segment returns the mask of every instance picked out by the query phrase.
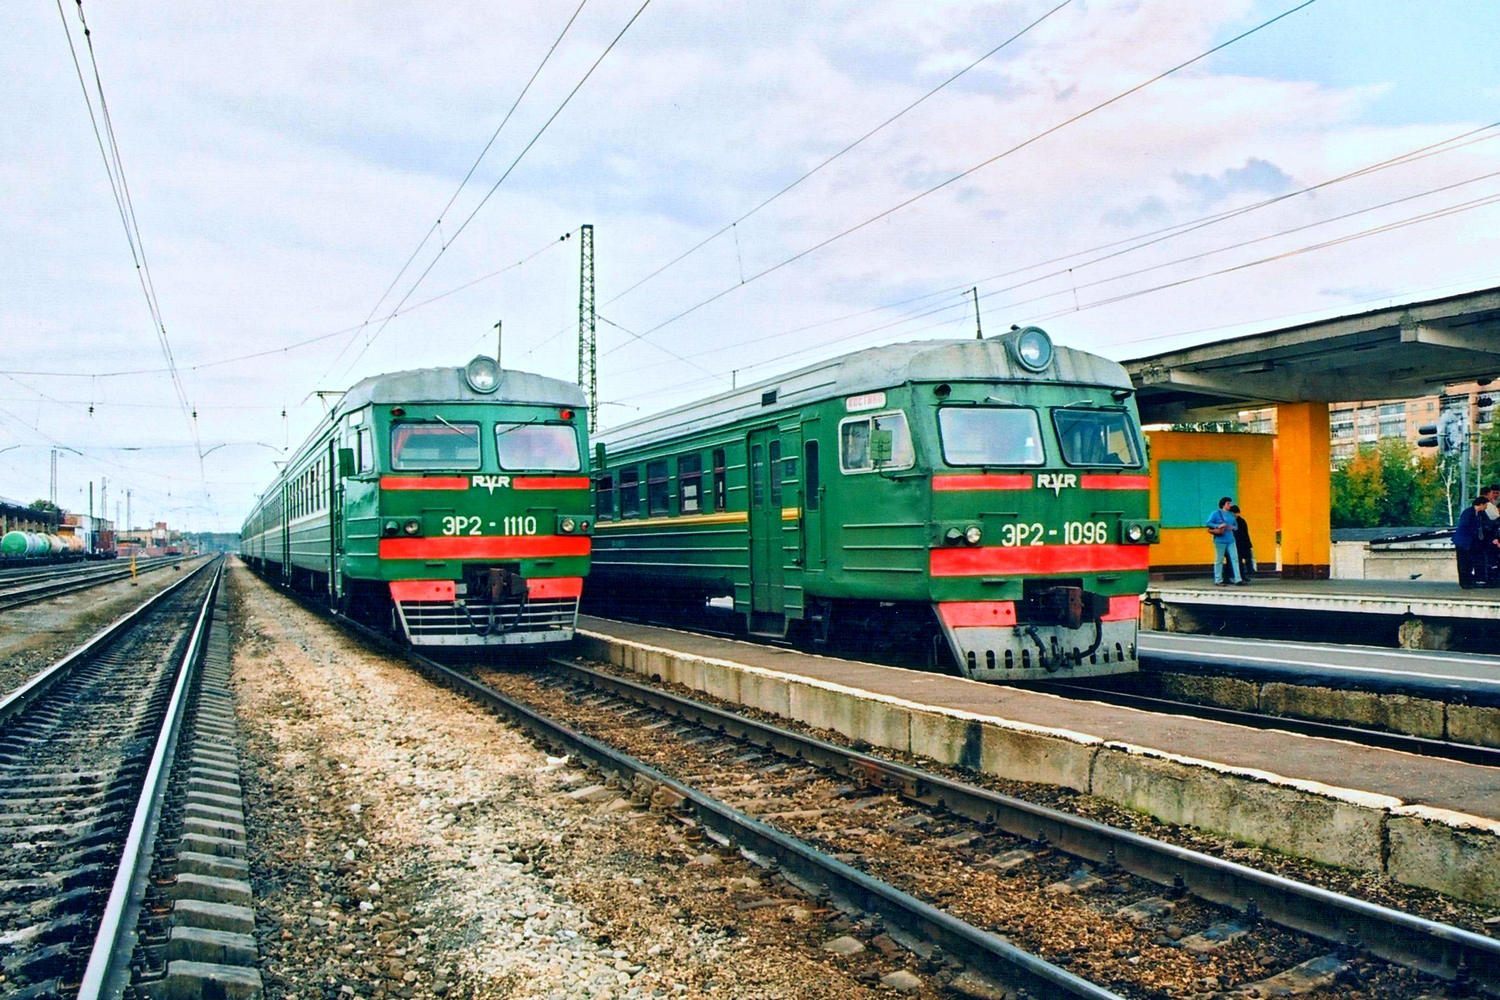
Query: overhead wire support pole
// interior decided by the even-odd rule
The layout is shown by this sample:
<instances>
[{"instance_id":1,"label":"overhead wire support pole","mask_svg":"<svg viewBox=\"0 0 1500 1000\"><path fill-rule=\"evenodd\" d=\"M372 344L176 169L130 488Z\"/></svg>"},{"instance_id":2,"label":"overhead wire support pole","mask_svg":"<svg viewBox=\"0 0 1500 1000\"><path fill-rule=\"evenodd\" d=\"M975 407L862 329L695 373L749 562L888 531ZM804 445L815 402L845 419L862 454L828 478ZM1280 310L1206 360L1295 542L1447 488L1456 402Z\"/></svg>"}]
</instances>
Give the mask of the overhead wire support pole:
<instances>
[{"instance_id":1,"label":"overhead wire support pole","mask_svg":"<svg viewBox=\"0 0 1500 1000\"><path fill-rule=\"evenodd\" d=\"M978 302L977 286L972 286L971 291L975 311L976 337L977 340L983 340L979 301Z\"/></svg>"},{"instance_id":2,"label":"overhead wire support pole","mask_svg":"<svg viewBox=\"0 0 1500 1000\"><path fill-rule=\"evenodd\" d=\"M588 426L592 433L597 427L596 319L594 268L594 235L592 223L580 226L580 274L578 352L577 372L579 385L586 394L588 409Z\"/></svg>"}]
</instances>

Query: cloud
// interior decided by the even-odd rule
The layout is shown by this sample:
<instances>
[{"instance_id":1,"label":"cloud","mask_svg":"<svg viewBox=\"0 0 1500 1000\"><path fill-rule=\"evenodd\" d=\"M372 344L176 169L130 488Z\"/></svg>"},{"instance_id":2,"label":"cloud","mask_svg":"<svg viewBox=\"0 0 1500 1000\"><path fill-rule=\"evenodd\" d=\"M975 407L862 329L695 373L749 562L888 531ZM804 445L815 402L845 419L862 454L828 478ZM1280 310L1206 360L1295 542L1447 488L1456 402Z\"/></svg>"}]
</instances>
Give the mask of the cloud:
<instances>
[{"instance_id":1,"label":"cloud","mask_svg":"<svg viewBox=\"0 0 1500 1000\"><path fill-rule=\"evenodd\" d=\"M1246 160L1243 167L1227 169L1217 175L1178 172L1173 174L1174 181L1193 195L1202 205L1212 205L1238 193L1246 192L1272 194L1279 194L1291 189L1296 182L1278 166L1265 159L1251 157Z\"/></svg>"}]
</instances>

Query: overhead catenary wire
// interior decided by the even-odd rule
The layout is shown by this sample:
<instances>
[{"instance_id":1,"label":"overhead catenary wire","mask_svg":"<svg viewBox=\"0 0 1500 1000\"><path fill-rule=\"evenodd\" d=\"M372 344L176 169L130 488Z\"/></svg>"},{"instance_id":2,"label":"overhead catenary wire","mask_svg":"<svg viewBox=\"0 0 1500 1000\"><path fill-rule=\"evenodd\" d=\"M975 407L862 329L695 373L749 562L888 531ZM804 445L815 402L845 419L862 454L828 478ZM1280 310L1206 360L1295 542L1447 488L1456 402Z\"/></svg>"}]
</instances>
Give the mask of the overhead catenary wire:
<instances>
[{"instance_id":1,"label":"overhead catenary wire","mask_svg":"<svg viewBox=\"0 0 1500 1000\"><path fill-rule=\"evenodd\" d=\"M1302 0L1302 2L1250 28L1111 97L1069 117L948 178L913 195L746 278L744 282L731 285L646 329L641 336L646 337L692 314L731 293L809 256L1001 160L1034 144L1042 139L1095 114L1144 89L1314 4L1318 0Z\"/></svg>"},{"instance_id":2,"label":"overhead catenary wire","mask_svg":"<svg viewBox=\"0 0 1500 1000\"><path fill-rule=\"evenodd\" d=\"M696 358L800 333L867 315L958 292L972 286L1024 273L1040 267L1072 261L1069 266L1009 287L1014 288L1096 264L1266 208L1300 196L1318 192L1348 181L1368 176L1380 171L1419 162L1433 156L1500 138L1500 120L1360 167L1328 179L1246 205L1213 213L1139 234L976 278L970 278L943 288L835 317L687 355ZM624 375L657 367L660 363L633 367L617 374ZM1113 250L1088 260L1079 261L1075 258ZM910 318L922 318L933 313L920 310ZM899 321L876 327L882 329L900 325ZM629 344L621 344L606 352L611 354ZM1427 194L1448 189L1444 187L1421 192ZM982 297L990 297L994 291L986 291Z\"/></svg>"},{"instance_id":3,"label":"overhead catenary wire","mask_svg":"<svg viewBox=\"0 0 1500 1000\"><path fill-rule=\"evenodd\" d=\"M505 127L571 28L588 1L581 1L545 54L460 182L438 215L436 220L422 238L390 283L383 291L360 328L370 324L379 308L435 232L440 234L443 220L481 164ZM446 241L440 239L440 245Z\"/></svg>"},{"instance_id":4,"label":"overhead catenary wire","mask_svg":"<svg viewBox=\"0 0 1500 1000\"><path fill-rule=\"evenodd\" d=\"M1145 295L1283 260L1493 205L1500 205L1500 194L1485 196L1340 236L1205 273L1129 292L1094 302L1027 317L1024 322L1044 322L1050 319L1113 304ZM964 310L970 306L967 302L956 300L950 304L899 320L864 329L748 364L738 363L737 371L765 367L803 354L826 349L834 344L857 339L885 329L952 310ZM707 379L693 379L634 395L619 397L622 402L665 391L702 385ZM921 329L937 328L953 322L952 318L943 318Z\"/></svg>"},{"instance_id":5,"label":"overhead catenary wire","mask_svg":"<svg viewBox=\"0 0 1500 1000\"><path fill-rule=\"evenodd\" d=\"M421 285L442 257L454 244L495 193L549 128L650 4L651 0L643 0L640 6L590 66L557 107L465 218L407 290L395 307L398 311ZM389 323L387 319L366 342L346 369L352 369Z\"/></svg>"},{"instance_id":6,"label":"overhead catenary wire","mask_svg":"<svg viewBox=\"0 0 1500 1000\"><path fill-rule=\"evenodd\" d=\"M85 41L99 104L99 114L96 120L92 101L62 5L58 0L57 6L72 60L84 95L92 128L109 178L111 190L126 235L137 277L147 304L154 332L165 360L167 370L199 459L199 470L205 498L208 494L208 483L202 461L201 442L195 417L171 348L149 264L149 260L134 208L119 146L106 99L91 30L88 25L81 0L74 2ZM101 136L99 126L101 120L107 144Z\"/></svg>"},{"instance_id":7,"label":"overhead catenary wire","mask_svg":"<svg viewBox=\"0 0 1500 1000\"><path fill-rule=\"evenodd\" d=\"M624 297L726 233L736 231L738 226L886 128L1028 33L1068 5L1073 1L1064 0L910 103L754 206L748 211L672 259L663 264L608 300L606 306ZM744 283L742 262L740 280Z\"/></svg>"}]
</instances>

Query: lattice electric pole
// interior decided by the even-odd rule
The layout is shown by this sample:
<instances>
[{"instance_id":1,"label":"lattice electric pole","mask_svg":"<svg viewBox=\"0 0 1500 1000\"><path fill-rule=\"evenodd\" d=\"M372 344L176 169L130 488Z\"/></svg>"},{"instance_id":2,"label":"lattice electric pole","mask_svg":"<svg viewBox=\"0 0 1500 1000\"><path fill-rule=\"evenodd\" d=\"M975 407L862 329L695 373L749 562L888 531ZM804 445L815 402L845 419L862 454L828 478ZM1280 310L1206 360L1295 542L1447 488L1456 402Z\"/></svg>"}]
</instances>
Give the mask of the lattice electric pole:
<instances>
[{"instance_id":1,"label":"lattice electric pole","mask_svg":"<svg viewBox=\"0 0 1500 1000\"><path fill-rule=\"evenodd\" d=\"M578 353L578 383L585 392L588 404L588 425L591 433L597 429L598 416L596 358L596 330L593 225L585 224L580 227L580 279Z\"/></svg>"}]
</instances>

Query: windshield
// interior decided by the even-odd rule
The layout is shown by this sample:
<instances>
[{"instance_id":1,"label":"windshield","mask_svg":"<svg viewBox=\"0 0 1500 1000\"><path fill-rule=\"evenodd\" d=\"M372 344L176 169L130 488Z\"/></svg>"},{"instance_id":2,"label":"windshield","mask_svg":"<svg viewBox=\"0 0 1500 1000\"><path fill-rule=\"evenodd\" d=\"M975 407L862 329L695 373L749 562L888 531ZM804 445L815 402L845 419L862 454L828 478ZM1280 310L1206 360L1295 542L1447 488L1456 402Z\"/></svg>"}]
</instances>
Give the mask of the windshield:
<instances>
[{"instance_id":1,"label":"windshield","mask_svg":"<svg viewBox=\"0 0 1500 1000\"><path fill-rule=\"evenodd\" d=\"M944 460L950 466L1000 466L1041 465L1046 461L1036 412L1030 409L985 407L949 407L939 409L939 420Z\"/></svg>"},{"instance_id":2,"label":"windshield","mask_svg":"<svg viewBox=\"0 0 1500 1000\"><path fill-rule=\"evenodd\" d=\"M472 423L408 424L393 425L391 432L391 468L398 470L467 470L480 468L480 426Z\"/></svg>"},{"instance_id":3,"label":"windshield","mask_svg":"<svg viewBox=\"0 0 1500 1000\"><path fill-rule=\"evenodd\" d=\"M544 424L497 423L495 428L497 453L500 468L509 471L578 471L581 465L575 429L570 425Z\"/></svg>"},{"instance_id":4,"label":"windshield","mask_svg":"<svg viewBox=\"0 0 1500 1000\"><path fill-rule=\"evenodd\" d=\"M1135 466L1140 464L1134 432L1128 414L1119 410L1064 409L1053 409L1053 419L1065 462L1071 465Z\"/></svg>"}]
</instances>

